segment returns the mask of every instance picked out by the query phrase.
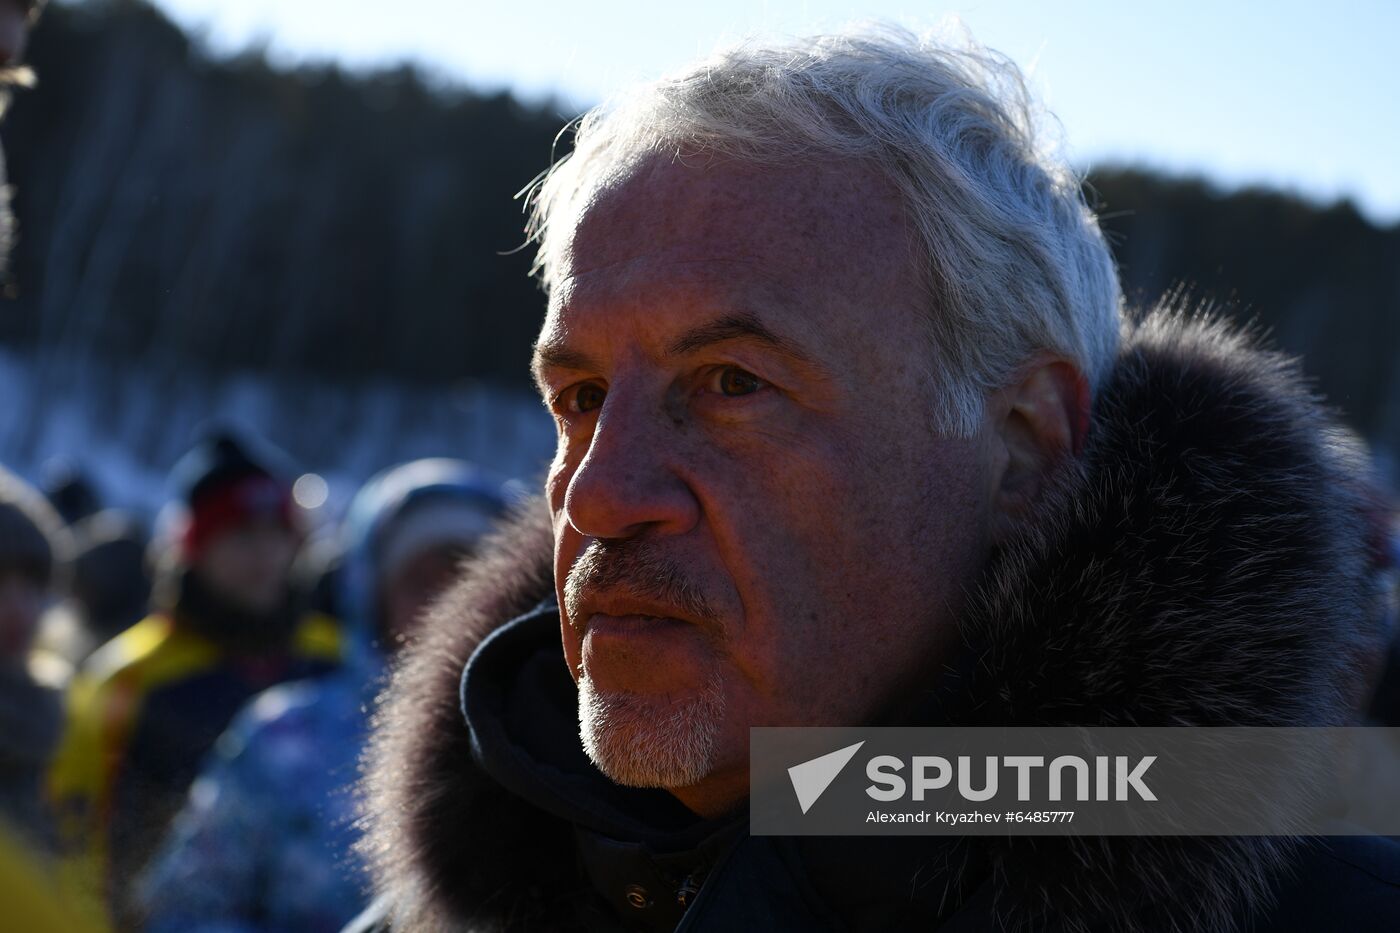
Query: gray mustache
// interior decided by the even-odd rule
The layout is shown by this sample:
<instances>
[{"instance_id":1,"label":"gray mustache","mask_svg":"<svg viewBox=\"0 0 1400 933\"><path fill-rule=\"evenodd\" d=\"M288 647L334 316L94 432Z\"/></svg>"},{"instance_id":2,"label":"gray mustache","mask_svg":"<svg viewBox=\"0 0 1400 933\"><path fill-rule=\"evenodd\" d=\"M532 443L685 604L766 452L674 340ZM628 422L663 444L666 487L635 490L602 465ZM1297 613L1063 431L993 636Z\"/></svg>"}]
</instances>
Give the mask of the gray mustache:
<instances>
[{"instance_id":1,"label":"gray mustache","mask_svg":"<svg viewBox=\"0 0 1400 933\"><path fill-rule=\"evenodd\" d=\"M657 602L673 607L688 618L702 622L719 623L720 615L698 586L688 576L682 564L663 555L655 543L648 540L628 539L616 541L592 541L569 570L564 587L565 608L573 627L579 627L580 608L586 597L604 594L621 595Z\"/></svg>"}]
</instances>

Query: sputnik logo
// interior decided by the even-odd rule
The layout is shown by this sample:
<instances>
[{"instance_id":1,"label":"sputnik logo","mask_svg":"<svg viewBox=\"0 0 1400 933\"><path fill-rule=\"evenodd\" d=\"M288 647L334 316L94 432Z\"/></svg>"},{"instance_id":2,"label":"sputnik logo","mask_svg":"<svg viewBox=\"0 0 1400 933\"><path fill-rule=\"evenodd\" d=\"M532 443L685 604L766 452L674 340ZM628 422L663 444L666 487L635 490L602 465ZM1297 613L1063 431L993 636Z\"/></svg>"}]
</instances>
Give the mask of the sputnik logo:
<instances>
[{"instance_id":1,"label":"sputnik logo","mask_svg":"<svg viewBox=\"0 0 1400 933\"><path fill-rule=\"evenodd\" d=\"M788 772L803 815L808 811L866 742L862 741L788 768Z\"/></svg>"}]
</instances>

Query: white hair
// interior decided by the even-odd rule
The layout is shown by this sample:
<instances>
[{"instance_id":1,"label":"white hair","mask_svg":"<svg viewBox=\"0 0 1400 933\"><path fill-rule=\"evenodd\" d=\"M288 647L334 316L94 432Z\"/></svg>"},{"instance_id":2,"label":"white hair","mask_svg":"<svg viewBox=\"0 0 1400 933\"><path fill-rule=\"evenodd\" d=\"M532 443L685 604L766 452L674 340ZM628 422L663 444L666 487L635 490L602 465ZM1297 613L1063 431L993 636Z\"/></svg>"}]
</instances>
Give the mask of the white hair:
<instances>
[{"instance_id":1,"label":"white hair","mask_svg":"<svg viewBox=\"0 0 1400 933\"><path fill-rule=\"evenodd\" d=\"M874 166L895 184L920 243L925 283L929 293L930 347L936 423L947 434L968 437L978 429L986 393L1006 384L1020 365L1039 349L1060 353L1075 362L1095 389L1108 370L1116 351L1121 321L1121 295L1114 263L1077 177L1046 141L1045 118L1013 62L964 38L956 43L885 27L773 45L748 44L726 50L678 75L645 85L584 115L577 124L573 151L541 176L529 190L529 234L539 245L535 269L547 291L554 285L574 217L602 181L651 153L711 154L755 164L792 166L844 159Z\"/></svg>"},{"instance_id":2,"label":"white hair","mask_svg":"<svg viewBox=\"0 0 1400 933\"><path fill-rule=\"evenodd\" d=\"M720 728L725 720L723 687L717 673L698 694L660 699L629 693L600 691L585 670L578 681L580 735L585 752L602 773L621 785L637 787L679 788L695 785L709 775L714 766Z\"/></svg>"}]
</instances>

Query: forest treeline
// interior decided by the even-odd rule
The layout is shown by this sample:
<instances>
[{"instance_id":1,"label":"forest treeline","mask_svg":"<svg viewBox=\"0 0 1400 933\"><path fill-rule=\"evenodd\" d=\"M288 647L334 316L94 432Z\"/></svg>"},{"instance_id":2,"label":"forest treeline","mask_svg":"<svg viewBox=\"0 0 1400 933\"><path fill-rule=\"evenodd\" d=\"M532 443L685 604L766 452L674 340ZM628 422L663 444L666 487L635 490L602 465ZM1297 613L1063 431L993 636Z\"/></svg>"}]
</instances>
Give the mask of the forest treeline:
<instances>
[{"instance_id":1,"label":"forest treeline","mask_svg":"<svg viewBox=\"0 0 1400 933\"><path fill-rule=\"evenodd\" d=\"M329 66L274 69L258 51L217 59L142 0L92 0L78 5L50 4L29 53L40 84L18 94L1 129L21 232L0 306L0 344L57 359L105 358L145 365L339 379L383 378L431 384L477 380L523 386L528 348L543 311L543 296L528 277L521 203L511 197L547 164L565 113L552 103L525 105L507 93L482 93L427 77L412 67L361 75ZM1180 284L1272 329L1277 344L1304 355L1308 370L1357 427L1391 450L1400 442L1400 226L1378 229L1346 202L1324 207L1264 189L1222 193L1206 182L1129 169L1095 171L1090 180L1131 298L1147 301Z\"/></svg>"}]
</instances>

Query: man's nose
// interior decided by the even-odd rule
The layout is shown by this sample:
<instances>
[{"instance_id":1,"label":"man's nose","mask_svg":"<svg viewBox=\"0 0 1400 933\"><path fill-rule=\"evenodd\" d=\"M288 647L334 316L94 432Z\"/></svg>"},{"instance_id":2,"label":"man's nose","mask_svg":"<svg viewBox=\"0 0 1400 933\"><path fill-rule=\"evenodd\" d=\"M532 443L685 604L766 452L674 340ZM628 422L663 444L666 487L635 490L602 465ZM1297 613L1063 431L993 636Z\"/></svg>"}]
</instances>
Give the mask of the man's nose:
<instances>
[{"instance_id":1,"label":"man's nose","mask_svg":"<svg viewBox=\"0 0 1400 933\"><path fill-rule=\"evenodd\" d=\"M602 539L628 538L647 532L682 535L698 521L700 507L692 490L681 475L683 431L665 412L642 401L610 394L601 411L588 449L569 482L564 504L565 519L582 535Z\"/></svg>"},{"instance_id":2,"label":"man's nose","mask_svg":"<svg viewBox=\"0 0 1400 933\"><path fill-rule=\"evenodd\" d=\"M29 24L28 5L20 0L0 0L0 68L12 67L21 63L26 46Z\"/></svg>"}]
</instances>

